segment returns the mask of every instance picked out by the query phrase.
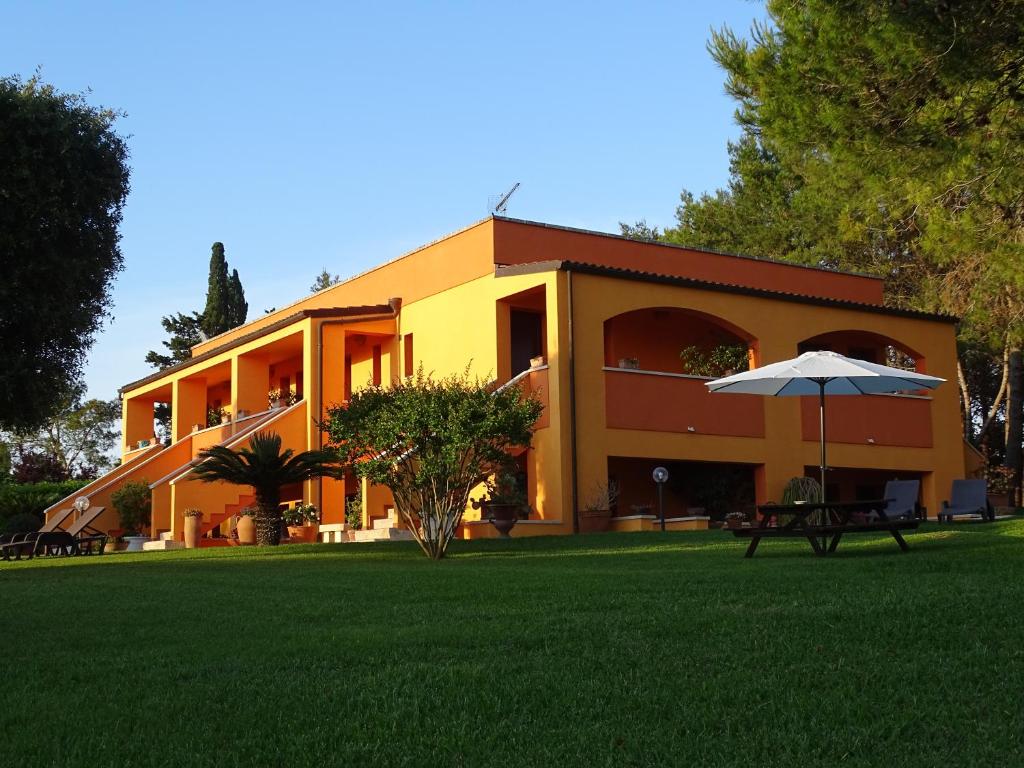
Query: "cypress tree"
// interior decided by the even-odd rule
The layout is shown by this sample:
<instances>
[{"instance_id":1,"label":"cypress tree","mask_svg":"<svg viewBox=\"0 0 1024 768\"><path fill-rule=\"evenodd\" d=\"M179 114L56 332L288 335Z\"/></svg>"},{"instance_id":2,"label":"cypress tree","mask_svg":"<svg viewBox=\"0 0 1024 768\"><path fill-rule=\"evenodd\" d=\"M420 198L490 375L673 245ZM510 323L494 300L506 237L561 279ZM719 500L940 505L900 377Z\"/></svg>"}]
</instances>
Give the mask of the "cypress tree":
<instances>
[{"instance_id":1,"label":"cypress tree","mask_svg":"<svg viewBox=\"0 0 1024 768\"><path fill-rule=\"evenodd\" d=\"M224 249L224 245L220 242L215 242L212 247L209 271L208 286L206 307L203 312L202 331L210 338L231 329L231 313L229 301L229 281L227 265Z\"/></svg>"},{"instance_id":2,"label":"cypress tree","mask_svg":"<svg viewBox=\"0 0 1024 768\"><path fill-rule=\"evenodd\" d=\"M248 306L237 269L233 269L228 285L228 298L230 317L230 325L232 328L244 324L247 318Z\"/></svg>"}]
</instances>

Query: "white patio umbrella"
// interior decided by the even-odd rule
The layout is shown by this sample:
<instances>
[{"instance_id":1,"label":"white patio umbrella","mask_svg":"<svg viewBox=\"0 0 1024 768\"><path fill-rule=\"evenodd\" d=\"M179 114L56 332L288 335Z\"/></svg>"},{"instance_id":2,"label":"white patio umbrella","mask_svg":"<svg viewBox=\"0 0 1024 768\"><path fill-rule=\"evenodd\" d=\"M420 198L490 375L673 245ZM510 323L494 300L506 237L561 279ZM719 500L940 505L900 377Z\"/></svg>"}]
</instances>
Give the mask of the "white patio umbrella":
<instances>
[{"instance_id":1,"label":"white patio umbrella","mask_svg":"<svg viewBox=\"0 0 1024 768\"><path fill-rule=\"evenodd\" d=\"M820 462L822 501L825 501L826 445L825 416L825 395L855 395L893 393L910 390L933 389L946 380L941 378L849 358L830 351L810 351L794 359L769 364L759 368L707 382L710 392L757 394L769 396L819 396L820 442Z\"/></svg>"}]
</instances>

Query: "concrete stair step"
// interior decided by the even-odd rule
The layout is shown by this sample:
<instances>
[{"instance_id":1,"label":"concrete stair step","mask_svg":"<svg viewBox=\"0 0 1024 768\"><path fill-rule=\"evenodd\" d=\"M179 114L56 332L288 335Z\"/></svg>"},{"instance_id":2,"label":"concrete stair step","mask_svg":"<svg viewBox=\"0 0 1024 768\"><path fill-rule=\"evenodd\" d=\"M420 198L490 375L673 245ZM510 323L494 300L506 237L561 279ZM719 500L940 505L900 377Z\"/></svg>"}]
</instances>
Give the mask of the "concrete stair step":
<instances>
[{"instance_id":1,"label":"concrete stair step","mask_svg":"<svg viewBox=\"0 0 1024 768\"><path fill-rule=\"evenodd\" d=\"M406 529L392 528L375 528L367 530L358 530L353 532L353 542L390 541L396 541L413 540L414 538L411 532Z\"/></svg>"},{"instance_id":2,"label":"concrete stair step","mask_svg":"<svg viewBox=\"0 0 1024 768\"><path fill-rule=\"evenodd\" d=\"M173 539L165 539L161 538L160 540L147 542L143 543L142 548L145 551L160 551L184 549L185 547L183 542L174 541Z\"/></svg>"}]
</instances>

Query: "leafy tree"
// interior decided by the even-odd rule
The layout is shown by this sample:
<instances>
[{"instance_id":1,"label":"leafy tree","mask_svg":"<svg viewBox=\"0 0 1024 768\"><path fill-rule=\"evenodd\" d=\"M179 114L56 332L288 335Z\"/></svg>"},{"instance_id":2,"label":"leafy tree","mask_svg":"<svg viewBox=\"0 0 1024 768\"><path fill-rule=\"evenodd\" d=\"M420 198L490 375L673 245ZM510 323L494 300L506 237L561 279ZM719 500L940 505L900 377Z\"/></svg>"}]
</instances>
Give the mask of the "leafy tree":
<instances>
[{"instance_id":1,"label":"leafy tree","mask_svg":"<svg viewBox=\"0 0 1024 768\"><path fill-rule=\"evenodd\" d=\"M333 275L324 267L321 273L318 274L314 282L310 287L310 291L314 293L323 290L341 282L340 275Z\"/></svg>"},{"instance_id":2,"label":"leafy tree","mask_svg":"<svg viewBox=\"0 0 1024 768\"><path fill-rule=\"evenodd\" d=\"M251 438L249 446L235 450L218 445L200 452L200 462L193 471L194 476L204 482L224 482L253 487L256 499L255 525L258 545L279 545L281 533L280 489L286 485L298 483L317 477L342 477L342 472L336 453L329 451L307 451L296 454L290 449L282 450L282 438L276 433L259 432Z\"/></svg>"},{"instance_id":3,"label":"leafy tree","mask_svg":"<svg viewBox=\"0 0 1024 768\"><path fill-rule=\"evenodd\" d=\"M1005 419L1007 460L1014 468L1020 486L1020 429L1024 408L1024 336L1024 124L1021 110L1024 103L1024 5L1000 0L928 0L916 3L889 1L768 0L768 23L755 25L749 41L727 29L713 33L708 49L726 74L726 90L736 99L743 136L731 146L729 187L698 198L684 191L675 227L663 234L670 241L870 273L885 278L887 300L894 305L961 315L960 347L972 353L962 357L959 378L967 435L988 443L997 420ZM992 363L1003 371L992 376Z\"/></svg>"},{"instance_id":4,"label":"leafy tree","mask_svg":"<svg viewBox=\"0 0 1024 768\"><path fill-rule=\"evenodd\" d=\"M169 339L162 342L168 353L166 354L155 351L149 351L144 361L161 370L191 358L191 348L202 341L200 332L203 318L197 311L189 314L178 313L163 317L161 321L162 326L169 335Z\"/></svg>"},{"instance_id":5,"label":"leafy tree","mask_svg":"<svg viewBox=\"0 0 1024 768\"><path fill-rule=\"evenodd\" d=\"M151 501L152 493L147 480L143 479L139 481L127 481L111 494L111 504L118 513L121 525L128 535L140 534L148 528L151 519L152 507Z\"/></svg>"},{"instance_id":6,"label":"leafy tree","mask_svg":"<svg viewBox=\"0 0 1024 768\"><path fill-rule=\"evenodd\" d=\"M63 481L71 479L92 479L112 463L111 453L119 438L120 403L116 400L84 399L85 389L79 383L65 396L57 413L38 429L32 432L12 434L9 439L15 448L14 475L17 482Z\"/></svg>"},{"instance_id":7,"label":"leafy tree","mask_svg":"<svg viewBox=\"0 0 1024 768\"><path fill-rule=\"evenodd\" d=\"M641 219L631 225L620 221L620 229L622 236L626 237L630 239L645 241L657 241L662 239L662 235L657 227L648 225L645 219Z\"/></svg>"},{"instance_id":8,"label":"leafy tree","mask_svg":"<svg viewBox=\"0 0 1024 768\"><path fill-rule=\"evenodd\" d=\"M442 559L470 500L470 492L506 463L511 451L530 446L534 424L542 411L542 403L515 387L497 389L466 374L435 380L426 377L420 367L415 377L392 384L389 388L369 387L353 393L347 406L330 408L325 427L341 459L358 477L389 488L401 515L428 558Z\"/></svg>"},{"instance_id":9,"label":"leafy tree","mask_svg":"<svg viewBox=\"0 0 1024 768\"><path fill-rule=\"evenodd\" d=\"M61 93L35 76L24 82L18 77L0 78L0 240L4 276L0 283L0 347L5 355L0 375L0 428L31 429L42 423L59 407L61 397L79 377L83 359L111 306L111 282L123 265L118 229L129 188L128 150L124 139L113 130L118 112L89 105L82 94Z\"/></svg>"}]
</instances>

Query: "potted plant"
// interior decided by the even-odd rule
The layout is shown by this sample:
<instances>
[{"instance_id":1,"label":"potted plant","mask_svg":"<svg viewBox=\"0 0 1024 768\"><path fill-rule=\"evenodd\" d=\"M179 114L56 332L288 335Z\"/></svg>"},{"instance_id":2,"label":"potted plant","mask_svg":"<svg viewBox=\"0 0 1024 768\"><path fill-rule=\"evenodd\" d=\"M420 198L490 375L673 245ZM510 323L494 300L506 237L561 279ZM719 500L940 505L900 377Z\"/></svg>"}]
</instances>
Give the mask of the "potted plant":
<instances>
[{"instance_id":1,"label":"potted plant","mask_svg":"<svg viewBox=\"0 0 1024 768\"><path fill-rule=\"evenodd\" d=\"M268 401L270 408L274 409L279 408L284 408L287 404L287 397L283 389L278 388L269 390L268 395Z\"/></svg>"},{"instance_id":2,"label":"potted plant","mask_svg":"<svg viewBox=\"0 0 1024 768\"><path fill-rule=\"evenodd\" d=\"M529 510L526 490L522 481L522 475L510 467L502 467L485 483L486 495L479 500L471 500L473 508L481 510L481 518L489 520L502 537L508 537L519 518L528 516Z\"/></svg>"},{"instance_id":3,"label":"potted plant","mask_svg":"<svg viewBox=\"0 0 1024 768\"><path fill-rule=\"evenodd\" d=\"M149 526L151 514L151 493L148 481L143 479L139 481L128 481L111 494L111 503L119 515L121 526L126 532L124 539L128 544L127 551L142 551L142 544L151 539L142 533Z\"/></svg>"},{"instance_id":4,"label":"potted plant","mask_svg":"<svg viewBox=\"0 0 1024 768\"><path fill-rule=\"evenodd\" d=\"M638 357L626 357L619 359L619 369L625 369L638 370L640 366Z\"/></svg>"},{"instance_id":5,"label":"potted plant","mask_svg":"<svg viewBox=\"0 0 1024 768\"><path fill-rule=\"evenodd\" d=\"M225 409L221 408L208 407L207 412L206 427L209 428L217 426L223 423L227 423L230 419Z\"/></svg>"},{"instance_id":6,"label":"potted plant","mask_svg":"<svg viewBox=\"0 0 1024 768\"><path fill-rule=\"evenodd\" d=\"M746 344L723 342L707 350L695 345L688 346L679 353L684 372L690 375L711 378L717 378L748 370L749 366L749 352Z\"/></svg>"},{"instance_id":7,"label":"potted plant","mask_svg":"<svg viewBox=\"0 0 1024 768\"><path fill-rule=\"evenodd\" d=\"M530 358L530 362L531 368L539 368L545 364L545 358L543 355L539 355Z\"/></svg>"},{"instance_id":8,"label":"potted plant","mask_svg":"<svg viewBox=\"0 0 1024 768\"><path fill-rule=\"evenodd\" d=\"M111 554L117 552L120 545L120 533L112 530L108 532L108 538L104 545L103 550L104 554Z\"/></svg>"},{"instance_id":9,"label":"potted plant","mask_svg":"<svg viewBox=\"0 0 1024 768\"><path fill-rule=\"evenodd\" d=\"M316 506L312 504L299 504L282 512L282 516L287 526L288 536L292 541L315 542L318 534L320 517Z\"/></svg>"},{"instance_id":10,"label":"potted plant","mask_svg":"<svg viewBox=\"0 0 1024 768\"><path fill-rule=\"evenodd\" d=\"M186 548L198 548L201 535L201 530L203 519L203 514L202 510L195 508L187 508L184 512L184 539Z\"/></svg>"},{"instance_id":11,"label":"potted plant","mask_svg":"<svg viewBox=\"0 0 1024 768\"><path fill-rule=\"evenodd\" d=\"M246 507L241 510L236 518L235 531L240 545L256 545L256 540L255 515L256 511L254 507Z\"/></svg>"},{"instance_id":12,"label":"potted plant","mask_svg":"<svg viewBox=\"0 0 1024 768\"><path fill-rule=\"evenodd\" d=\"M606 531L609 525L612 510L616 505L618 497L618 490L614 482L606 483L598 483L584 502L580 515L580 532L601 532Z\"/></svg>"}]
</instances>

